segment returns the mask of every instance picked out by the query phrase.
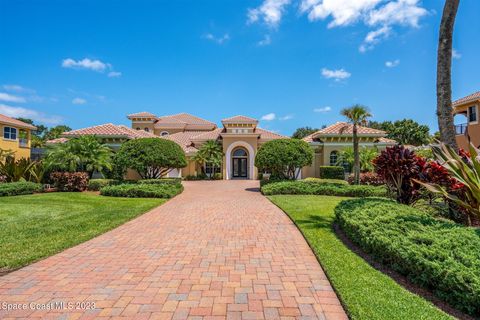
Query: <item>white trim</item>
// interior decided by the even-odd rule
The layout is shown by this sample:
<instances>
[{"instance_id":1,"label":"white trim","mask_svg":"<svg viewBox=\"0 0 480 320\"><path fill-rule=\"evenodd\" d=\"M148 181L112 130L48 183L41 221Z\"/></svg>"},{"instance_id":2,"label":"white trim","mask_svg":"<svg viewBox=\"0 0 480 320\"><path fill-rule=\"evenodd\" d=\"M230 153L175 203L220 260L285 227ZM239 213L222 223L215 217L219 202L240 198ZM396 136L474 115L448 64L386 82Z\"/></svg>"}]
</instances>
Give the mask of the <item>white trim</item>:
<instances>
[{"instance_id":1,"label":"white trim","mask_svg":"<svg viewBox=\"0 0 480 320\"><path fill-rule=\"evenodd\" d=\"M242 141L237 141L233 143L227 148L225 155L226 159L226 179L229 180L231 179L232 153L233 150L238 147L243 147L247 149L249 156L248 155L249 166L248 179L253 180L254 178L254 164L255 152L252 146L246 142Z\"/></svg>"}]
</instances>

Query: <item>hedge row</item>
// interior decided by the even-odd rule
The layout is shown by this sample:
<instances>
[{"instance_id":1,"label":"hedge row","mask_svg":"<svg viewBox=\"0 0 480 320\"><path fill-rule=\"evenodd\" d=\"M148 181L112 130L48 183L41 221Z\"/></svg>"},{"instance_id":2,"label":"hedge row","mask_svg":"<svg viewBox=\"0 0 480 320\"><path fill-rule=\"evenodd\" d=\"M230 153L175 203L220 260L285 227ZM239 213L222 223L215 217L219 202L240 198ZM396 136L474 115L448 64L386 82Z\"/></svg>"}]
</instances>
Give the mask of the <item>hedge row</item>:
<instances>
[{"instance_id":1,"label":"hedge row","mask_svg":"<svg viewBox=\"0 0 480 320\"><path fill-rule=\"evenodd\" d=\"M361 197L382 197L386 196L386 190L384 187L380 187L361 185L347 185L332 183L315 182L298 180L299 181L285 181L272 183L262 186L261 190L264 195L291 194L300 195L323 195L338 196Z\"/></svg>"},{"instance_id":2,"label":"hedge row","mask_svg":"<svg viewBox=\"0 0 480 320\"><path fill-rule=\"evenodd\" d=\"M107 186L100 189L101 195L108 196L117 197L140 198L172 198L177 195L183 191L183 186L180 184L122 184L118 185Z\"/></svg>"},{"instance_id":3,"label":"hedge row","mask_svg":"<svg viewBox=\"0 0 480 320\"><path fill-rule=\"evenodd\" d=\"M138 180L138 182L136 183L143 184L163 184L176 185L180 185L181 183L181 179L179 178L163 178L159 179L150 179Z\"/></svg>"},{"instance_id":4,"label":"hedge row","mask_svg":"<svg viewBox=\"0 0 480 320\"><path fill-rule=\"evenodd\" d=\"M11 196L20 195L33 194L34 192L38 192L42 191L42 185L40 184L35 183L31 182L12 182L10 183L1 183L0 186L0 197L3 196Z\"/></svg>"},{"instance_id":5,"label":"hedge row","mask_svg":"<svg viewBox=\"0 0 480 320\"><path fill-rule=\"evenodd\" d=\"M437 296L458 309L476 317L480 316L480 235L478 229L469 228L449 222L438 220L419 210L384 199L354 199L341 202L335 210L337 222L349 238L367 252L373 255L377 260L409 278L414 283L430 290Z\"/></svg>"},{"instance_id":6,"label":"hedge row","mask_svg":"<svg viewBox=\"0 0 480 320\"><path fill-rule=\"evenodd\" d=\"M319 170L320 178L325 179L345 179L345 175L344 168L340 166L320 166Z\"/></svg>"},{"instance_id":7,"label":"hedge row","mask_svg":"<svg viewBox=\"0 0 480 320\"><path fill-rule=\"evenodd\" d=\"M98 191L102 188L110 185L114 185L119 183L119 181L118 180L110 179L90 179L88 185L88 190L93 191Z\"/></svg>"}]
</instances>

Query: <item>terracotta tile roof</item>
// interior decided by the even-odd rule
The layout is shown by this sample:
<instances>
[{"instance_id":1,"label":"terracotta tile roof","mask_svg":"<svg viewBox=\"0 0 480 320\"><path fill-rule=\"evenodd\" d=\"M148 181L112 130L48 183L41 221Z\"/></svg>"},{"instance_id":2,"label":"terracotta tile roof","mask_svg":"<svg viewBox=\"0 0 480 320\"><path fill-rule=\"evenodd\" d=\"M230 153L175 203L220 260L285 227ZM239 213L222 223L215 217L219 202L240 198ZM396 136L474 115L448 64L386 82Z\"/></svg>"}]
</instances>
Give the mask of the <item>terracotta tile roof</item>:
<instances>
[{"instance_id":1,"label":"terracotta tile roof","mask_svg":"<svg viewBox=\"0 0 480 320\"><path fill-rule=\"evenodd\" d=\"M222 123L229 123L233 122L238 123L258 123L258 120L253 118L241 115L237 115L229 118L222 119Z\"/></svg>"},{"instance_id":2,"label":"terracotta tile roof","mask_svg":"<svg viewBox=\"0 0 480 320\"><path fill-rule=\"evenodd\" d=\"M379 138L377 141L382 143L391 144L397 144L397 140L396 142L395 140L383 137Z\"/></svg>"},{"instance_id":3,"label":"terracotta tile roof","mask_svg":"<svg viewBox=\"0 0 480 320\"><path fill-rule=\"evenodd\" d=\"M156 115L153 114L148 112L137 112L139 113L134 113L127 116L127 118L157 118Z\"/></svg>"},{"instance_id":4,"label":"terracotta tile roof","mask_svg":"<svg viewBox=\"0 0 480 320\"><path fill-rule=\"evenodd\" d=\"M201 133L193 137L192 140L215 140L219 137L221 132L225 130L222 128L218 128L214 130Z\"/></svg>"},{"instance_id":5,"label":"terracotta tile roof","mask_svg":"<svg viewBox=\"0 0 480 320\"><path fill-rule=\"evenodd\" d=\"M323 136L351 135L353 134L353 125L345 122L338 122L334 124L318 131L303 138L304 141L309 142L313 142L315 138L320 138ZM385 131L375 129L362 126L358 126L358 134L360 135L377 136L382 137L386 135Z\"/></svg>"},{"instance_id":6,"label":"terracotta tile roof","mask_svg":"<svg viewBox=\"0 0 480 320\"><path fill-rule=\"evenodd\" d=\"M179 114L168 116L184 122L188 124L197 125L205 125L216 126L216 124L207 120L197 117L187 113L181 113Z\"/></svg>"},{"instance_id":7,"label":"terracotta tile roof","mask_svg":"<svg viewBox=\"0 0 480 320\"><path fill-rule=\"evenodd\" d=\"M167 139L175 142L181 146L183 150L187 153L196 152L197 150L193 145L192 141L193 140L191 139L200 134L205 133L204 131L185 131L187 132L182 132L176 133L166 136L162 136L161 138Z\"/></svg>"},{"instance_id":8,"label":"terracotta tile roof","mask_svg":"<svg viewBox=\"0 0 480 320\"><path fill-rule=\"evenodd\" d=\"M34 126L29 124L13 118L7 116L2 114L0 114L0 123L1 123L14 126L15 127L24 128L34 130L38 129Z\"/></svg>"},{"instance_id":9,"label":"terracotta tile roof","mask_svg":"<svg viewBox=\"0 0 480 320\"><path fill-rule=\"evenodd\" d=\"M102 136L120 137L124 137L130 139L149 137L157 137L152 133L141 130L135 130L122 125L115 125L111 123L95 126L74 130L68 132L64 132L62 135L67 137L70 136L93 135Z\"/></svg>"},{"instance_id":10,"label":"terracotta tile roof","mask_svg":"<svg viewBox=\"0 0 480 320\"><path fill-rule=\"evenodd\" d=\"M452 106L458 106L466 103L475 101L476 100L480 100L480 91L479 91L462 98L461 98L457 100L452 103Z\"/></svg>"},{"instance_id":11,"label":"terracotta tile roof","mask_svg":"<svg viewBox=\"0 0 480 320\"><path fill-rule=\"evenodd\" d=\"M213 129L217 126L214 123L187 113L181 113L179 114L163 116L156 118L158 119L155 124L155 128L169 128L173 127L178 128L185 128L189 126L206 126Z\"/></svg>"},{"instance_id":12,"label":"terracotta tile roof","mask_svg":"<svg viewBox=\"0 0 480 320\"><path fill-rule=\"evenodd\" d=\"M281 139L288 138L288 137L278 134L274 132L270 131L260 128L256 127L255 132L260 133L260 139L265 140Z\"/></svg>"},{"instance_id":13,"label":"terracotta tile roof","mask_svg":"<svg viewBox=\"0 0 480 320\"><path fill-rule=\"evenodd\" d=\"M68 141L70 139L66 138L60 137L62 138L51 139L53 140L48 140L47 139L46 144L51 144L64 143Z\"/></svg>"}]
</instances>

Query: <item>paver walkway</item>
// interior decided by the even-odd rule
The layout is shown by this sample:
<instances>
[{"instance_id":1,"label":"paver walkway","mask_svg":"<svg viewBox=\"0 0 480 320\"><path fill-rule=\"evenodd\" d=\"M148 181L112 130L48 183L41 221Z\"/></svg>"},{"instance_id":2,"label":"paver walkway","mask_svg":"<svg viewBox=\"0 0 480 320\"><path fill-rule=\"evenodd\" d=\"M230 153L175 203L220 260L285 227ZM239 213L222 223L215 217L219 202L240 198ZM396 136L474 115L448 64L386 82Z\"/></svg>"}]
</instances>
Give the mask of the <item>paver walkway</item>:
<instances>
[{"instance_id":1,"label":"paver walkway","mask_svg":"<svg viewBox=\"0 0 480 320\"><path fill-rule=\"evenodd\" d=\"M225 319L294 319L343 319L347 318L336 296L315 257L300 233L286 215L255 190L258 181L217 181L213 182L186 182L184 193L163 205L118 228L82 244L0 278L0 314L0 320L13 317L74 319L78 318L173 319ZM2 309L6 304L26 304L26 309L8 312ZM51 302L65 302L64 309L58 309L59 305L53 305L54 310L38 310ZM75 305L82 300L85 305Z\"/></svg>"}]
</instances>

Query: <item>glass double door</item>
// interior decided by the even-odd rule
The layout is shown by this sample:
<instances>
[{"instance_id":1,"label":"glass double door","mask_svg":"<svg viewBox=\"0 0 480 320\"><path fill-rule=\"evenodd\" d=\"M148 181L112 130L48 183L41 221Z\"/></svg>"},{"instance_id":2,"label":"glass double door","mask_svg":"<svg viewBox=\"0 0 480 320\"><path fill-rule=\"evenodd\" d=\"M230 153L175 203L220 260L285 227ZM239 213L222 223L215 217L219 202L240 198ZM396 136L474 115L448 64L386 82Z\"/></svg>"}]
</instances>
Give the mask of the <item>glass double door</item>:
<instances>
[{"instance_id":1,"label":"glass double door","mask_svg":"<svg viewBox=\"0 0 480 320\"><path fill-rule=\"evenodd\" d=\"M247 170L247 158L233 158L233 177L236 178L246 178L248 173Z\"/></svg>"}]
</instances>

